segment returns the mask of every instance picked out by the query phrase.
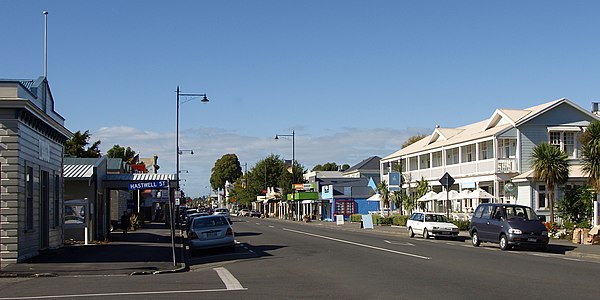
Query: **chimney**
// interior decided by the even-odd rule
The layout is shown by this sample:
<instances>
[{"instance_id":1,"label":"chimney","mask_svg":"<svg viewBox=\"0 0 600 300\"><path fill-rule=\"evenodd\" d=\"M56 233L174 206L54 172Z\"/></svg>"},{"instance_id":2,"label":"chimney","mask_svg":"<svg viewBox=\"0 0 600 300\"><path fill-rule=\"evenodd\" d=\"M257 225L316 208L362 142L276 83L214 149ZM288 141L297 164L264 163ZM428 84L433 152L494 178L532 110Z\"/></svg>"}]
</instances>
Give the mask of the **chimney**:
<instances>
[{"instance_id":1,"label":"chimney","mask_svg":"<svg viewBox=\"0 0 600 300\"><path fill-rule=\"evenodd\" d=\"M600 116L599 106L599 102L592 102L592 113L598 116Z\"/></svg>"}]
</instances>

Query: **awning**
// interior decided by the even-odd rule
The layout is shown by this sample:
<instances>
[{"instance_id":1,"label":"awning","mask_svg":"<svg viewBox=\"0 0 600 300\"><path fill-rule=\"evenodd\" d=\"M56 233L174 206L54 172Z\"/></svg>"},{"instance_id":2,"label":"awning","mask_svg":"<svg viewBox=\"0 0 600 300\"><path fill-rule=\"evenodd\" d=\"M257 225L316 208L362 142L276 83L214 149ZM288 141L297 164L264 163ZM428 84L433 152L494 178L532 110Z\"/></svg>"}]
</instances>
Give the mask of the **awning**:
<instances>
[{"instance_id":1,"label":"awning","mask_svg":"<svg viewBox=\"0 0 600 300\"><path fill-rule=\"evenodd\" d=\"M380 197L381 195L377 193L366 199L368 201L381 201L381 197Z\"/></svg>"}]
</instances>

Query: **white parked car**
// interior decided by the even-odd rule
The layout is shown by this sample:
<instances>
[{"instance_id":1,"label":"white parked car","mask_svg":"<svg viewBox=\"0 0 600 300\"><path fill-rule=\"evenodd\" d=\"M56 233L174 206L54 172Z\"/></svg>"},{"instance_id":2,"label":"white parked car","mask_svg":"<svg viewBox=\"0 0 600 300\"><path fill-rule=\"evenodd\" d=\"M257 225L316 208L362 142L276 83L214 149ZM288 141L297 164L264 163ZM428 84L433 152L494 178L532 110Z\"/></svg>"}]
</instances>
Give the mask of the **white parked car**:
<instances>
[{"instance_id":1,"label":"white parked car","mask_svg":"<svg viewBox=\"0 0 600 300\"><path fill-rule=\"evenodd\" d=\"M445 215L441 214L425 212L415 212L410 217L406 225L409 232L409 236L413 237L417 234L421 235L427 240L430 236L439 237L446 237L457 238L459 233L458 227L452 223L449 222Z\"/></svg>"},{"instance_id":2,"label":"white parked car","mask_svg":"<svg viewBox=\"0 0 600 300\"><path fill-rule=\"evenodd\" d=\"M230 217L230 213L229 209L225 208L216 208L214 211L213 215L219 215L224 216L230 223L231 221Z\"/></svg>"}]
</instances>

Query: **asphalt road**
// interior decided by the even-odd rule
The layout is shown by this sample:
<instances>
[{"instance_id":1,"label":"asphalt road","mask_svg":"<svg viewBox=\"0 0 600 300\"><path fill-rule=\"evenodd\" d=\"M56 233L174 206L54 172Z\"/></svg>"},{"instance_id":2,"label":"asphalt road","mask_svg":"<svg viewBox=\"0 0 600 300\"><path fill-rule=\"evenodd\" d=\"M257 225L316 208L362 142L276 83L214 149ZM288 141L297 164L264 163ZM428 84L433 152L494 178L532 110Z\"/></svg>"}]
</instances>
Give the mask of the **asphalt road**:
<instances>
[{"instance_id":1,"label":"asphalt road","mask_svg":"<svg viewBox=\"0 0 600 300\"><path fill-rule=\"evenodd\" d=\"M212 299L216 298L229 299L314 299L327 297L351 299L468 299L573 299L600 299L600 263L580 260L556 254L531 251L500 251L496 245L487 245L477 248L464 241L411 239L403 236L347 231L336 227L311 225L277 220L250 218L234 218L236 238L240 243L234 253L210 251L189 259L190 271L185 273L139 276L100 276L37 278L0 278L0 299L32 299L39 296L57 299L58 294L65 298L140 299Z\"/></svg>"}]
</instances>

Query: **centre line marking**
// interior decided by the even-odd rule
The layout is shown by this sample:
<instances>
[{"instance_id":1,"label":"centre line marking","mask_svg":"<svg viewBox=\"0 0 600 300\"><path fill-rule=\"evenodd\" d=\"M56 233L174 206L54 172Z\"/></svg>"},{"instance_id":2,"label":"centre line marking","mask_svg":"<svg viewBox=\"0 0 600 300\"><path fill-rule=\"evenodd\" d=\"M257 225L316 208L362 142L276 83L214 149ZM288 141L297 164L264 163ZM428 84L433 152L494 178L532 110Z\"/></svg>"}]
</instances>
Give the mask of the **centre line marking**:
<instances>
[{"instance_id":1,"label":"centre line marking","mask_svg":"<svg viewBox=\"0 0 600 300\"><path fill-rule=\"evenodd\" d=\"M289 229L283 228L284 231L294 232L295 233L302 234L319 238L335 241L348 244L377 250L382 251L403 255L422 259L429 260L432 258L414 254L402 252L384 248L373 246L345 240L315 234Z\"/></svg>"}]
</instances>

